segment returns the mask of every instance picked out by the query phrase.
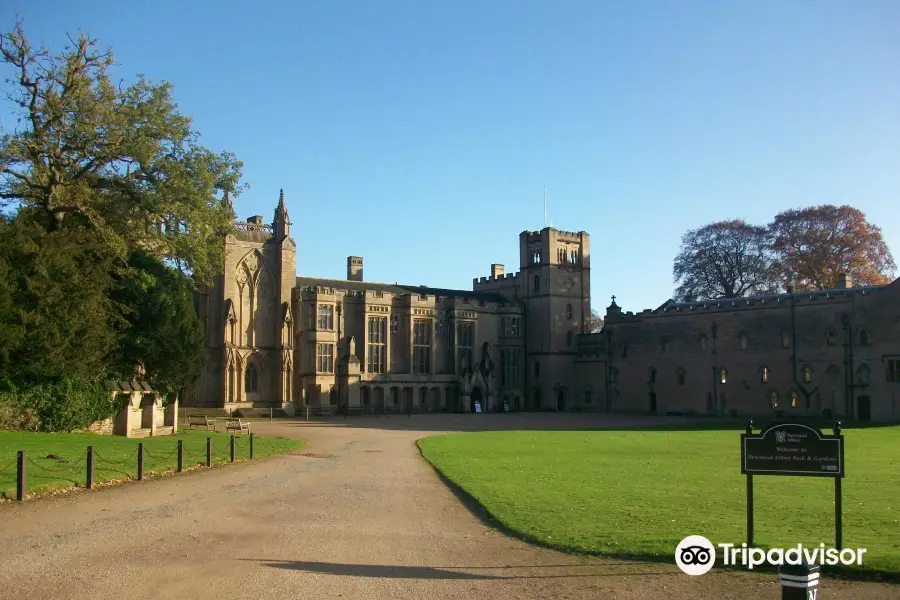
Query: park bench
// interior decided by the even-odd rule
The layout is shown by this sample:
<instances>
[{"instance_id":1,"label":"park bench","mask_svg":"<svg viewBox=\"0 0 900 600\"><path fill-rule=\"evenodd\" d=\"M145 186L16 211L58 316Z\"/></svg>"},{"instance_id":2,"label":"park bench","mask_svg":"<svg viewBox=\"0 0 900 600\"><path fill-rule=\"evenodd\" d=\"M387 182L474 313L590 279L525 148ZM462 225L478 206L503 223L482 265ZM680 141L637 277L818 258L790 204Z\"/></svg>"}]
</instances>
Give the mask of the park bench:
<instances>
[{"instance_id":1,"label":"park bench","mask_svg":"<svg viewBox=\"0 0 900 600\"><path fill-rule=\"evenodd\" d=\"M226 432L231 431L235 431L241 433L250 433L250 424L238 418L225 418L225 428Z\"/></svg>"},{"instance_id":2,"label":"park bench","mask_svg":"<svg viewBox=\"0 0 900 600\"><path fill-rule=\"evenodd\" d=\"M195 427L202 427L208 430L215 430L215 421L211 419L205 415L190 415L188 418L189 421L188 424L189 429L193 429Z\"/></svg>"}]
</instances>

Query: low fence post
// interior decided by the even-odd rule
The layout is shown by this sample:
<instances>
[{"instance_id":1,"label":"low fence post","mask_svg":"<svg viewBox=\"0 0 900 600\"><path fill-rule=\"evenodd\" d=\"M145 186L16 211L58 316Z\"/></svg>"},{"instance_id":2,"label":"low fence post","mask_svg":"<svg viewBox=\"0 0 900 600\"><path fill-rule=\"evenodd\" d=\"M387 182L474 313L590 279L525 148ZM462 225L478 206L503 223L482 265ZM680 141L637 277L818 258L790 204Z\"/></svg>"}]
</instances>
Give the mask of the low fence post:
<instances>
[{"instance_id":1,"label":"low fence post","mask_svg":"<svg viewBox=\"0 0 900 600\"><path fill-rule=\"evenodd\" d=\"M86 489L93 489L94 471L94 457L93 446L88 446L87 449L86 470L87 468L86 477Z\"/></svg>"},{"instance_id":2,"label":"low fence post","mask_svg":"<svg viewBox=\"0 0 900 600\"><path fill-rule=\"evenodd\" d=\"M812 564L802 564L798 565L783 565L779 567L779 577L782 588L781 600L817 600L820 580L820 566Z\"/></svg>"},{"instance_id":3,"label":"low fence post","mask_svg":"<svg viewBox=\"0 0 900 600\"><path fill-rule=\"evenodd\" d=\"M206 444L206 466L209 467L211 466L212 458L212 438L208 436Z\"/></svg>"},{"instance_id":4,"label":"low fence post","mask_svg":"<svg viewBox=\"0 0 900 600\"><path fill-rule=\"evenodd\" d=\"M22 450L17 453L17 487L16 498L19 502L24 501L26 490L26 472L27 456L26 451Z\"/></svg>"},{"instance_id":5,"label":"low fence post","mask_svg":"<svg viewBox=\"0 0 900 600\"><path fill-rule=\"evenodd\" d=\"M249 458L252 460L254 456L254 434L251 432L249 435Z\"/></svg>"},{"instance_id":6,"label":"low fence post","mask_svg":"<svg viewBox=\"0 0 900 600\"><path fill-rule=\"evenodd\" d=\"M232 434L230 438L230 462L235 462L235 436Z\"/></svg>"},{"instance_id":7,"label":"low fence post","mask_svg":"<svg viewBox=\"0 0 900 600\"><path fill-rule=\"evenodd\" d=\"M144 447L142 442L139 442L138 447L138 456L137 477L138 481L142 481L144 476Z\"/></svg>"},{"instance_id":8,"label":"low fence post","mask_svg":"<svg viewBox=\"0 0 900 600\"><path fill-rule=\"evenodd\" d=\"M184 456L183 451L183 440L178 440L177 445L177 469L178 473L183 471L183 460Z\"/></svg>"}]
</instances>

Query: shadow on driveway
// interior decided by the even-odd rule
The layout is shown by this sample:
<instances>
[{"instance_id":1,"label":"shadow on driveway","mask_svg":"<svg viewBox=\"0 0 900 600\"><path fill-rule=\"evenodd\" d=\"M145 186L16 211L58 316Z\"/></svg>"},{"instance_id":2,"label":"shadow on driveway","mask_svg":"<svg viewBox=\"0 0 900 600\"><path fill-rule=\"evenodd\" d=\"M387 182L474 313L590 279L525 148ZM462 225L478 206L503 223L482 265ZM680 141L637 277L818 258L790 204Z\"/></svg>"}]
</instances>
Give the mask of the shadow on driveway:
<instances>
[{"instance_id":1,"label":"shadow on driveway","mask_svg":"<svg viewBox=\"0 0 900 600\"><path fill-rule=\"evenodd\" d=\"M674 571L641 572L629 570L628 566L612 564L590 565L551 565L488 567L456 567L452 568L412 566L347 564L318 562L264 560L259 562L266 566L281 569L342 576L402 579L484 580L523 579L578 578L589 577L620 577L670 575L676 575ZM479 570L500 571L511 570L559 569L571 569L576 572L542 574L532 571L536 574L486 574L464 572L468 570Z\"/></svg>"}]
</instances>

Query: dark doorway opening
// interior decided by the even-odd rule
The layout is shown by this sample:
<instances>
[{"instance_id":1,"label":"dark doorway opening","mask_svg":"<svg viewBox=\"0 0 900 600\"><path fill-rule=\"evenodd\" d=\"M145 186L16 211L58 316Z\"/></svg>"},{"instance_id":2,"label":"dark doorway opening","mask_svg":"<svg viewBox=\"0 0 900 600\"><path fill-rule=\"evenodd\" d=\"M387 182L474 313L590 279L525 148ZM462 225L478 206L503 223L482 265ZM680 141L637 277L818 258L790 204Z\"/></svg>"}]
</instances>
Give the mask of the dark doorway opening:
<instances>
[{"instance_id":1,"label":"dark doorway opening","mask_svg":"<svg viewBox=\"0 0 900 600\"><path fill-rule=\"evenodd\" d=\"M860 396L857 400L857 414L858 420L863 421L869 421L871 418L870 398L867 396Z\"/></svg>"},{"instance_id":2,"label":"dark doorway opening","mask_svg":"<svg viewBox=\"0 0 900 600\"><path fill-rule=\"evenodd\" d=\"M557 407L558 411L565 411L567 402L566 393L565 389L559 389L557 392Z\"/></svg>"},{"instance_id":3,"label":"dark doorway opening","mask_svg":"<svg viewBox=\"0 0 900 600\"><path fill-rule=\"evenodd\" d=\"M474 387L470 395L471 404L470 409L472 413L476 412L476 403L480 404L482 412L484 412L485 408L483 404L483 396L481 391L479 387Z\"/></svg>"},{"instance_id":4,"label":"dark doorway opening","mask_svg":"<svg viewBox=\"0 0 900 600\"><path fill-rule=\"evenodd\" d=\"M651 392L649 396L650 406L650 413L654 415L657 411L657 396L655 392Z\"/></svg>"}]
</instances>

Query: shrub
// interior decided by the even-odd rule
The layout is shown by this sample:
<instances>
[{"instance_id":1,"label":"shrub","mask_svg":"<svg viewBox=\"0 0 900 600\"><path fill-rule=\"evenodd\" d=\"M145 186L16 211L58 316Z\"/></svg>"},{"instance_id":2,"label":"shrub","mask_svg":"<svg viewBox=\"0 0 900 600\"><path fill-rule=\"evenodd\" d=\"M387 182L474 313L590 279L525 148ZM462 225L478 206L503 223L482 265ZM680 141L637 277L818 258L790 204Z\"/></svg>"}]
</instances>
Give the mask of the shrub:
<instances>
[{"instance_id":1,"label":"shrub","mask_svg":"<svg viewBox=\"0 0 900 600\"><path fill-rule=\"evenodd\" d=\"M7 378L0 382L0 426L10 429L50 432L66 432L88 428L93 422L114 416L119 406L111 400L109 394L101 383L70 377L58 377L39 380L23 379L15 380Z\"/></svg>"}]
</instances>

